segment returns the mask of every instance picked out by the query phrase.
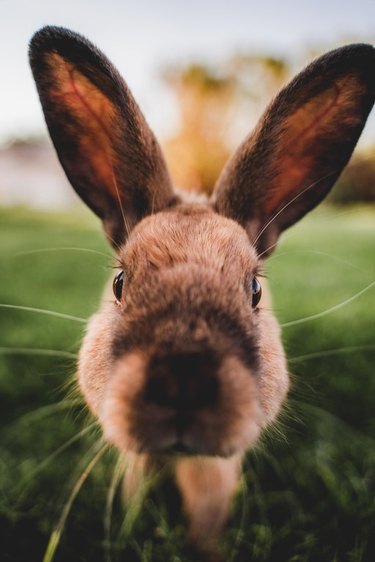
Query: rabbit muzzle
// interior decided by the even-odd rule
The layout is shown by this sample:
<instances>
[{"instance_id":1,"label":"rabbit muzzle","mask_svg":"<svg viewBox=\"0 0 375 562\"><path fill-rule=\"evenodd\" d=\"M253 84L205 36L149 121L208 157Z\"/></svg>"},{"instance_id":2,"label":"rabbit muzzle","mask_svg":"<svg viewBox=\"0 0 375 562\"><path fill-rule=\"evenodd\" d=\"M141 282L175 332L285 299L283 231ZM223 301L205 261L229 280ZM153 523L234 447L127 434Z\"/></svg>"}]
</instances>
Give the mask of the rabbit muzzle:
<instances>
[{"instance_id":1,"label":"rabbit muzzle","mask_svg":"<svg viewBox=\"0 0 375 562\"><path fill-rule=\"evenodd\" d=\"M223 282L218 282L216 272L191 264L185 267L181 265L153 277L150 287L137 291L137 296L130 296L113 342L113 349L116 359L103 401L102 422L106 437L120 448L164 454L191 454L228 456L256 441L262 424L262 413L258 396L259 358L256 335L251 319L251 308L232 304L223 290ZM158 299L159 306L155 307L154 292L164 296Z\"/></svg>"},{"instance_id":2,"label":"rabbit muzzle","mask_svg":"<svg viewBox=\"0 0 375 562\"><path fill-rule=\"evenodd\" d=\"M129 354L119 360L103 404L102 422L106 438L122 450L131 450L156 454L179 455L229 456L252 444L258 436L262 425L262 413L257 394L257 387L254 374L235 356L221 360L213 359L210 353L201 352L191 354L171 355L167 357L153 359L147 364L140 354Z\"/></svg>"}]
</instances>

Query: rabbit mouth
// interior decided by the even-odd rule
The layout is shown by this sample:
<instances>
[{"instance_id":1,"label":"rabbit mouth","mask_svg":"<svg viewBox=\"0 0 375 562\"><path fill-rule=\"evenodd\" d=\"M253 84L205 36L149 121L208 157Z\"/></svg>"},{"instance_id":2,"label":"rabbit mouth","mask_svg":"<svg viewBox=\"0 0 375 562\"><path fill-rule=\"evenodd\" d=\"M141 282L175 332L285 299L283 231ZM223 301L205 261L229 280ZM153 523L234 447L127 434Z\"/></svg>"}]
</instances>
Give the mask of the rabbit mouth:
<instances>
[{"instance_id":1,"label":"rabbit mouth","mask_svg":"<svg viewBox=\"0 0 375 562\"><path fill-rule=\"evenodd\" d=\"M168 447L165 452L169 455L186 455L197 454L197 451L188 446L182 442L180 441L176 441L176 442Z\"/></svg>"},{"instance_id":2,"label":"rabbit mouth","mask_svg":"<svg viewBox=\"0 0 375 562\"><path fill-rule=\"evenodd\" d=\"M161 455L169 457L175 457L198 456L202 455L202 451L199 451L198 449L186 444L182 440L178 440L164 448L160 449L153 450L152 452L158 455Z\"/></svg>"},{"instance_id":3,"label":"rabbit mouth","mask_svg":"<svg viewBox=\"0 0 375 562\"><path fill-rule=\"evenodd\" d=\"M220 449L202 448L186 444L182 441L177 441L172 444L163 448L153 448L142 450L142 452L146 452L155 456L164 458L178 458L195 457L228 458L240 452L236 447L228 446Z\"/></svg>"}]
</instances>

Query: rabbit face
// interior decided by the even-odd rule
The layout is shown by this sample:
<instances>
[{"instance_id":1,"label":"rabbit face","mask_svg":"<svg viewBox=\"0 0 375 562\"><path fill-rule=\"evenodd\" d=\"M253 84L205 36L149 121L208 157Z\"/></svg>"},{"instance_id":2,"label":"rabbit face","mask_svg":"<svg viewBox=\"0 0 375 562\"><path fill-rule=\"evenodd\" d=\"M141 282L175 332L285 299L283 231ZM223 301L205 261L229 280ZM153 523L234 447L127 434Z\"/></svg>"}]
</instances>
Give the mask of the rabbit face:
<instances>
[{"instance_id":1,"label":"rabbit face","mask_svg":"<svg viewBox=\"0 0 375 562\"><path fill-rule=\"evenodd\" d=\"M273 249L281 233L315 207L327 194L350 157L375 100L374 48L367 45L350 45L321 56L293 79L274 99L256 127L228 162L213 189L212 197L204 204L184 204L174 189L161 150L122 77L103 54L84 38L63 28L46 27L34 36L30 49L30 60L50 133L64 170L75 190L102 220L105 232L116 251L124 273L122 294L105 302L89 324L79 361L79 383L88 404L101 421L106 437L123 450L229 456L253 445L262 427L274 419L287 393L288 379L277 323L270 312L266 294L259 306L253 306L253 294L260 263Z\"/></svg>"},{"instance_id":2,"label":"rabbit face","mask_svg":"<svg viewBox=\"0 0 375 562\"><path fill-rule=\"evenodd\" d=\"M259 263L273 250L281 233L311 210L326 196L350 157L375 100L375 50L369 45L350 45L321 56L293 79L274 99L256 127L230 159L205 203L184 203L174 189L161 150L123 79L104 55L83 37L62 28L46 27L33 37L30 48L30 61L50 133L65 172L77 193L102 220L104 231L115 250L124 276L115 283L115 296L105 300L88 325L79 360L78 379L84 398L101 423L105 437L133 460L135 469L125 473L124 490L129 498L141 482L146 467L177 453L181 456L172 463L185 510L189 518L189 536L204 549L217 536L227 519L238 476L240 454L255 443L262 429L277 416L288 389L288 377L277 322L272 315L266 289L259 304Z\"/></svg>"},{"instance_id":3,"label":"rabbit face","mask_svg":"<svg viewBox=\"0 0 375 562\"><path fill-rule=\"evenodd\" d=\"M239 452L253 444L266 423L275 417L288 389L288 379L276 321L263 305L253 306L252 282L259 269L256 252L249 243L246 232L238 224L215 213L208 206L180 205L172 210L158 213L143 220L134 230L118 255L125 275L121 302L108 302L91 323L81 354L79 380L87 401L100 418L106 437L121 449L168 454L175 453L228 456ZM104 364L97 364L98 341L93 335L96 331L98 340L103 338L103 324L110 313L111 317L110 327L102 346L108 350ZM268 356L263 354L271 341L274 352Z\"/></svg>"}]
</instances>

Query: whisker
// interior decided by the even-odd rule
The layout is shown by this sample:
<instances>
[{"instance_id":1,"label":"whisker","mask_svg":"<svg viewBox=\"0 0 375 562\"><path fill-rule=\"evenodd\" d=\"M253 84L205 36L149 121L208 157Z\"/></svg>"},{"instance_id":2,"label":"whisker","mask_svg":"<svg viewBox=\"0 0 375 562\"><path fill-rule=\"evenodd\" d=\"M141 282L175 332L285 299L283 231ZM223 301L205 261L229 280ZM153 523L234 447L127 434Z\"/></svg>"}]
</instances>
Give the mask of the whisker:
<instances>
[{"instance_id":1,"label":"whisker","mask_svg":"<svg viewBox=\"0 0 375 562\"><path fill-rule=\"evenodd\" d=\"M299 193L284 205L279 210L276 214L271 217L262 228L256 237L253 243L255 246L260 237L264 232L281 213L300 197L320 182L328 178L334 174L330 173L320 178L316 181L311 184Z\"/></svg>"},{"instance_id":2,"label":"whisker","mask_svg":"<svg viewBox=\"0 0 375 562\"><path fill-rule=\"evenodd\" d=\"M302 318L281 324L281 327L285 328L315 320L316 319L321 318L343 307L358 298L370 289L375 285L375 281L374 281L368 285L360 291L355 294L349 298L319 313L315 314Z\"/></svg>"},{"instance_id":3,"label":"whisker","mask_svg":"<svg viewBox=\"0 0 375 562\"><path fill-rule=\"evenodd\" d=\"M276 241L276 242L269 246L262 252L259 254L258 255L259 260L262 256L266 254L271 250L279 245L279 241Z\"/></svg>"},{"instance_id":4,"label":"whisker","mask_svg":"<svg viewBox=\"0 0 375 562\"><path fill-rule=\"evenodd\" d=\"M303 255L310 254L319 255L330 258L330 260L346 265L354 269L363 273L366 273L366 271L354 264L344 259L334 255L324 252L316 250L311 250L308 249L304 250L299 250L287 251L280 253L278 253L274 256L272 256L272 262L280 258L285 256L302 254ZM266 252L269 250L267 248Z\"/></svg>"},{"instance_id":5,"label":"whisker","mask_svg":"<svg viewBox=\"0 0 375 562\"><path fill-rule=\"evenodd\" d=\"M371 435L367 434L362 431L355 428L347 422L338 416L322 407L302 400L291 400L294 408L297 407L302 411L309 412L320 419L324 416L328 420L334 425L336 430L342 430L347 438L349 434L354 443L366 442L372 449L374 448L375 440Z\"/></svg>"},{"instance_id":6,"label":"whisker","mask_svg":"<svg viewBox=\"0 0 375 562\"><path fill-rule=\"evenodd\" d=\"M91 253L106 257L107 258L111 258L113 257L109 254L92 249L77 247L54 247L50 248L44 248L25 251L15 253L14 256L19 256L35 254L47 252L64 251L73 251Z\"/></svg>"},{"instance_id":7,"label":"whisker","mask_svg":"<svg viewBox=\"0 0 375 562\"><path fill-rule=\"evenodd\" d=\"M72 359L77 359L77 354L61 350L46 349L40 348L22 348L4 347L0 347L0 355L28 355L43 356L60 357Z\"/></svg>"},{"instance_id":8,"label":"whisker","mask_svg":"<svg viewBox=\"0 0 375 562\"><path fill-rule=\"evenodd\" d=\"M364 345L362 346L351 346L339 348L324 350L319 351L298 356L289 358L289 362L294 363L307 360L338 355L363 351L368 351L375 350L375 345Z\"/></svg>"},{"instance_id":9,"label":"whisker","mask_svg":"<svg viewBox=\"0 0 375 562\"><path fill-rule=\"evenodd\" d=\"M87 319L66 314L46 309L17 305L15 305L0 303L0 308L5 308L25 311L38 313L48 315L55 317L74 321L83 323L87 323Z\"/></svg>"},{"instance_id":10,"label":"whisker","mask_svg":"<svg viewBox=\"0 0 375 562\"><path fill-rule=\"evenodd\" d=\"M114 265L112 267L115 269L122 269L123 267L123 265L120 259L116 256L114 258Z\"/></svg>"},{"instance_id":11,"label":"whisker","mask_svg":"<svg viewBox=\"0 0 375 562\"><path fill-rule=\"evenodd\" d=\"M116 193L121 212L123 219L124 224L126 231L127 237L128 237L130 233L130 229L128 224L127 221L123 207L117 182L115 175L113 173L113 179L116 191Z\"/></svg>"},{"instance_id":12,"label":"whisker","mask_svg":"<svg viewBox=\"0 0 375 562\"><path fill-rule=\"evenodd\" d=\"M52 532L43 558L43 562L52 562L59 544L65 525L69 513L74 501L83 485L97 463L109 447L109 444L102 444L99 442L100 447L98 451L96 451L94 456L86 466L77 480L74 484L61 513L58 523ZM99 446L96 443L94 450Z\"/></svg>"},{"instance_id":13,"label":"whisker","mask_svg":"<svg viewBox=\"0 0 375 562\"><path fill-rule=\"evenodd\" d=\"M118 251L119 249L120 251L121 247L111 236L110 237L107 231L105 234L108 239L114 246Z\"/></svg>"},{"instance_id":14,"label":"whisker","mask_svg":"<svg viewBox=\"0 0 375 562\"><path fill-rule=\"evenodd\" d=\"M20 416L17 419L12 425L16 426L18 424L27 422L28 423L39 420L44 417L61 410L67 409L74 406L78 405L81 401L78 399L66 399L57 403L51 404L35 409Z\"/></svg>"},{"instance_id":15,"label":"whisker","mask_svg":"<svg viewBox=\"0 0 375 562\"><path fill-rule=\"evenodd\" d=\"M296 234L296 232L292 230L287 235L283 234L282 239L277 241L268 247L262 252L258 254L258 258L260 258L265 254L266 254L271 250L276 247L281 245L282 244L287 240L290 238L293 238ZM275 256L273 254L270 259L274 260Z\"/></svg>"},{"instance_id":16,"label":"whisker","mask_svg":"<svg viewBox=\"0 0 375 562\"><path fill-rule=\"evenodd\" d=\"M316 250L309 250L306 252L327 257L334 261L338 263L341 263L363 273L366 273L366 271L354 264L350 262L349 261L334 255L332 255L328 253Z\"/></svg>"}]
</instances>

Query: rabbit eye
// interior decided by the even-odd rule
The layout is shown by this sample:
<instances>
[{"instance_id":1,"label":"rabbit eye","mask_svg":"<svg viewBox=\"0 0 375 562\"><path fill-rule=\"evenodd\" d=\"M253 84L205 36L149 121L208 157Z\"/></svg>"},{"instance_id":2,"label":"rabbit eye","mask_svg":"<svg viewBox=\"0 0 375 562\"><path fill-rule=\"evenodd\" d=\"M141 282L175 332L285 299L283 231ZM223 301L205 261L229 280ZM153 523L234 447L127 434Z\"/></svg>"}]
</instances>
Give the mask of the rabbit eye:
<instances>
[{"instance_id":1,"label":"rabbit eye","mask_svg":"<svg viewBox=\"0 0 375 562\"><path fill-rule=\"evenodd\" d=\"M122 271L118 273L114 279L113 284L113 291L117 301L121 301L123 286L123 282L124 272Z\"/></svg>"},{"instance_id":2,"label":"rabbit eye","mask_svg":"<svg viewBox=\"0 0 375 562\"><path fill-rule=\"evenodd\" d=\"M261 298L262 292L261 284L260 283L256 277L254 277L252 283L252 307L255 308L258 304L259 303Z\"/></svg>"}]
</instances>

